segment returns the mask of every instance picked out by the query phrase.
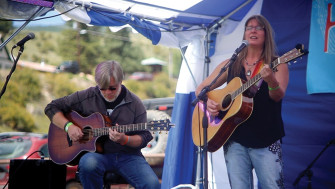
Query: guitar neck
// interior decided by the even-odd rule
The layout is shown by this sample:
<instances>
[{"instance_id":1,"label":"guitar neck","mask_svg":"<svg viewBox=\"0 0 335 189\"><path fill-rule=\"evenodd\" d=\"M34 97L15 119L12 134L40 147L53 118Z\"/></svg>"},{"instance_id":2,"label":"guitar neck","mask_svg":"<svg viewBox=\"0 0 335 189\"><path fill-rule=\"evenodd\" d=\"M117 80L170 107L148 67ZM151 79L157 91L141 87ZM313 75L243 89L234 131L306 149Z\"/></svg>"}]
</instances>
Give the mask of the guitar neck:
<instances>
[{"instance_id":1,"label":"guitar neck","mask_svg":"<svg viewBox=\"0 0 335 189\"><path fill-rule=\"evenodd\" d=\"M132 131L147 130L148 128L148 123L139 123L137 124L121 125L109 127L98 128L94 128L93 131L93 136L97 137L98 136L109 135L109 128L110 128L117 131L117 132L124 133Z\"/></svg>"},{"instance_id":2,"label":"guitar neck","mask_svg":"<svg viewBox=\"0 0 335 189\"><path fill-rule=\"evenodd\" d=\"M253 85L257 83L261 78L261 76L259 72L257 75L256 75L252 78L243 84L242 85L240 88L232 93L232 99L234 99L239 95L246 91L248 89ZM279 60L280 60L278 57L277 59L273 61L270 65L271 68L273 69L277 67L280 63Z\"/></svg>"}]
</instances>

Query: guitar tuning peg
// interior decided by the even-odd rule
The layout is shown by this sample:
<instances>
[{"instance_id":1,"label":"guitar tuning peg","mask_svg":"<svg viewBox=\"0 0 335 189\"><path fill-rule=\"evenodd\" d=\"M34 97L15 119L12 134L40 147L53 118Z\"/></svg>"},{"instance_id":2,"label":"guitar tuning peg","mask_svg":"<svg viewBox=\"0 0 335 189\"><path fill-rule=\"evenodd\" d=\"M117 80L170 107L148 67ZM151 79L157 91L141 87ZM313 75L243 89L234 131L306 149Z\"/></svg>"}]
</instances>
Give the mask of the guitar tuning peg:
<instances>
[{"instance_id":1,"label":"guitar tuning peg","mask_svg":"<svg viewBox=\"0 0 335 189\"><path fill-rule=\"evenodd\" d=\"M296 63L297 61L296 60L292 63Z\"/></svg>"},{"instance_id":2,"label":"guitar tuning peg","mask_svg":"<svg viewBox=\"0 0 335 189\"><path fill-rule=\"evenodd\" d=\"M291 64L291 62L288 62L289 67Z\"/></svg>"}]
</instances>

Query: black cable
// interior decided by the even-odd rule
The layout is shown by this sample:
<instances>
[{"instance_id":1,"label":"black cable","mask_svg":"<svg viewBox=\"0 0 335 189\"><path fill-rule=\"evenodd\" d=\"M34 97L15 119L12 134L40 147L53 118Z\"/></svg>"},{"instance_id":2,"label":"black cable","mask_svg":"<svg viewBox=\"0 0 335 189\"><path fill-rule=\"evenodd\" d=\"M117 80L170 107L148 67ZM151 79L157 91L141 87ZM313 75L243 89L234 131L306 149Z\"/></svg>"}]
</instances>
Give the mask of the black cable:
<instances>
[{"instance_id":1,"label":"black cable","mask_svg":"<svg viewBox=\"0 0 335 189\"><path fill-rule=\"evenodd\" d=\"M13 55L13 50L15 47L13 46L11 50L11 55L14 61L14 63L11 69L9 74L7 75L6 80L0 92L0 100L2 96L5 93L7 85L11 77L11 76L13 73L15 71L18 60L20 57L24 49L23 45L19 47L21 48L20 49L16 60Z\"/></svg>"},{"instance_id":2,"label":"black cable","mask_svg":"<svg viewBox=\"0 0 335 189\"><path fill-rule=\"evenodd\" d=\"M17 21L21 22L22 20L22 22L31 21L35 21L47 19L55 17L60 16L73 10L79 7L80 6L76 6L76 7L70 9L64 12L54 15L46 17L38 18L30 20L28 19L4 19L0 18L1 21Z\"/></svg>"}]
</instances>

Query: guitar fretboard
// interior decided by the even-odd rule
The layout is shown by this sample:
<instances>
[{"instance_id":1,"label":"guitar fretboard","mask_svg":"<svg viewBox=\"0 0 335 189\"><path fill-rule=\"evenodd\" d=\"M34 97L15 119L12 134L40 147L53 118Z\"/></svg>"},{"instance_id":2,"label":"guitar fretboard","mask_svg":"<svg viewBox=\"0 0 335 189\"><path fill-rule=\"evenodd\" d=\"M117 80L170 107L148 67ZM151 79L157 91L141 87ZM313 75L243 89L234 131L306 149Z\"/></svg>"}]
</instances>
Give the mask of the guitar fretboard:
<instances>
[{"instance_id":1,"label":"guitar fretboard","mask_svg":"<svg viewBox=\"0 0 335 189\"><path fill-rule=\"evenodd\" d=\"M241 87L232 93L232 99L235 99L236 97L244 92L253 85L261 79L261 76L259 72L258 74L254 76L254 77L247 81L243 84L242 85ZM277 67L279 64L279 58L278 58L272 62L270 67L273 68Z\"/></svg>"},{"instance_id":2,"label":"guitar fretboard","mask_svg":"<svg viewBox=\"0 0 335 189\"><path fill-rule=\"evenodd\" d=\"M108 135L109 133L109 128L111 128L121 133L129 132L130 131L147 130L148 128L148 123L141 123L137 124L121 125L109 127L98 128L94 128L93 131L93 136L95 137L99 136Z\"/></svg>"}]
</instances>

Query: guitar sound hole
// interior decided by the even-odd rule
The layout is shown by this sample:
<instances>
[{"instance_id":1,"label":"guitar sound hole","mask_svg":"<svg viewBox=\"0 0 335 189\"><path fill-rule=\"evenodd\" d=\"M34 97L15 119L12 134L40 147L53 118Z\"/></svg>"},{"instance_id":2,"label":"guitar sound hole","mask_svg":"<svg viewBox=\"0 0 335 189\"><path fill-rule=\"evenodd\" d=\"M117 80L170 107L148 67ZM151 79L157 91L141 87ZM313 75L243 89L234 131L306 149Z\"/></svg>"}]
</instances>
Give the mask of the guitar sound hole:
<instances>
[{"instance_id":1,"label":"guitar sound hole","mask_svg":"<svg viewBox=\"0 0 335 189\"><path fill-rule=\"evenodd\" d=\"M222 108L225 109L226 109L230 106L231 102L231 95L229 94L227 95L226 95L222 102Z\"/></svg>"},{"instance_id":2,"label":"guitar sound hole","mask_svg":"<svg viewBox=\"0 0 335 189\"><path fill-rule=\"evenodd\" d=\"M92 129L89 127L85 127L82 131L84 135L83 136L80 141L83 142L85 142L91 140L92 136L93 137L92 133Z\"/></svg>"}]
</instances>

